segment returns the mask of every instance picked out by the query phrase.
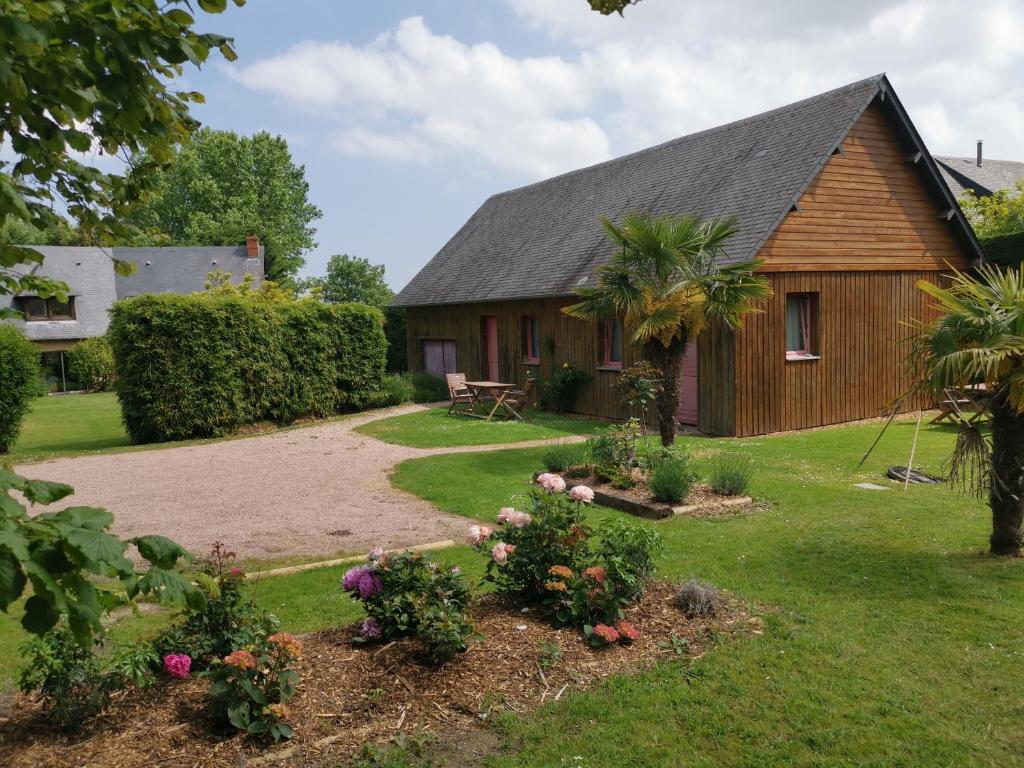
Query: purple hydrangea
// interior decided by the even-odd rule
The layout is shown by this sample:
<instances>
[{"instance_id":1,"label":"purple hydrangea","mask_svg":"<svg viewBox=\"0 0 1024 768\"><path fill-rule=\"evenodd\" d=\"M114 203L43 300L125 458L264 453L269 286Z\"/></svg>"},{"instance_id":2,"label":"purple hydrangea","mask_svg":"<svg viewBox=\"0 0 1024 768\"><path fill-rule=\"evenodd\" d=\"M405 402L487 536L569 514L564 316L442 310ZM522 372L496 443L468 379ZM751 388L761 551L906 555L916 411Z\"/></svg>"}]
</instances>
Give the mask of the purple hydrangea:
<instances>
[{"instance_id":1,"label":"purple hydrangea","mask_svg":"<svg viewBox=\"0 0 1024 768\"><path fill-rule=\"evenodd\" d=\"M383 587L382 579L374 570L373 565L362 565L350 569L343 578L343 588L349 591L358 591L360 598L367 599L380 591Z\"/></svg>"},{"instance_id":2,"label":"purple hydrangea","mask_svg":"<svg viewBox=\"0 0 1024 768\"><path fill-rule=\"evenodd\" d=\"M361 623L359 631L363 639L369 640L374 639L380 639L382 636L382 630L380 625L375 618L367 618Z\"/></svg>"}]
</instances>

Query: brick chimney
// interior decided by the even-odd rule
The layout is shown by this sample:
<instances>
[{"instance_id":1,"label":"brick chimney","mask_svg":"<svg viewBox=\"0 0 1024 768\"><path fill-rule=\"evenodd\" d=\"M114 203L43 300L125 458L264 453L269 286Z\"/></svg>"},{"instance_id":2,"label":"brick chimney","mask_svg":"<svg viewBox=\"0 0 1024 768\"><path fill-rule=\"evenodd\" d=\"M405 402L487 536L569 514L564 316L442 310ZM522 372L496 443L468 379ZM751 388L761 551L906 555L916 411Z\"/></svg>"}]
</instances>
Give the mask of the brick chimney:
<instances>
[{"instance_id":1,"label":"brick chimney","mask_svg":"<svg viewBox=\"0 0 1024 768\"><path fill-rule=\"evenodd\" d=\"M246 238L246 251L248 259L255 259L259 258L259 253L260 241L258 235L248 235Z\"/></svg>"}]
</instances>

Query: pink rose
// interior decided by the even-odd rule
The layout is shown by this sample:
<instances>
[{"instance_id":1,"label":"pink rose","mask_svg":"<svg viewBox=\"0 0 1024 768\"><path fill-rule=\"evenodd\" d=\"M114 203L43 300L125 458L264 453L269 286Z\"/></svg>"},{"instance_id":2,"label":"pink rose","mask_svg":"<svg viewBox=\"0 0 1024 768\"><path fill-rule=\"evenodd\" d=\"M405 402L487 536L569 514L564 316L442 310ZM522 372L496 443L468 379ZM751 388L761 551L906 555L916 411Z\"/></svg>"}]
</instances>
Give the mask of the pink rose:
<instances>
[{"instance_id":1,"label":"pink rose","mask_svg":"<svg viewBox=\"0 0 1024 768\"><path fill-rule=\"evenodd\" d=\"M183 654L172 653L165 655L163 662L163 669L171 677L182 679L187 678L189 674L191 665L191 660L190 656Z\"/></svg>"},{"instance_id":2,"label":"pink rose","mask_svg":"<svg viewBox=\"0 0 1024 768\"><path fill-rule=\"evenodd\" d=\"M238 578L244 575L244 572L242 568L235 566L230 569L230 576Z\"/></svg>"},{"instance_id":3,"label":"pink rose","mask_svg":"<svg viewBox=\"0 0 1024 768\"><path fill-rule=\"evenodd\" d=\"M548 474L542 482L542 486L550 493L559 493L565 490L566 484L564 480L558 475Z\"/></svg>"},{"instance_id":4,"label":"pink rose","mask_svg":"<svg viewBox=\"0 0 1024 768\"><path fill-rule=\"evenodd\" d=\"M368 556L370 559L377 560L384 556L384 551L382 547L374 547L369 551Z\"/></svg>"},{"instance_id":5,"label":"pink rose","mask_svg":"<svg viewBox=\"0 0 1024 768\"><path fill-rule=\"evenodd\" d=\"M571 498L577 501L585 503L591 503L594 499L594 492L590 487L583 485L579 485L572 488L569 493Z\"/></svg>"},{"instance_id":6,"label":"pink rose","mask_svg":"<svg viewBox=\"0 0 1024 768\"><path fill-rule=\"evenodd\" d=\"M531 516L525 512L514 512L507 520L508 524L516 528L521 528L527 526L532 522Z\"/></svg>"},{"instance_id":7,"label":"pink rose","mask_svg":"<svg viewBox=\"0 0 1024 768\"><path fill-rule=\"evenodd\" d=\"M472 546L476 546L483 543L491 534L491 529L487 526L471 526L467 538L467 543Z\"/></svg>"},{"instance_id":8,"label":"pink rose","mask_svg":"<svg viewBox=\"0 0 1024 768\"><path fill-rule=\"evenodd\" d=\"M499 565L505 565L508 559L508 555L512 554L516 548L514 545L507 544L503 542L497 542L491 550L493 560Z\"/></svg>"},{"instance_id":9,"label":"pink rose","mask_svg":"<svg viewBox=\"0 0 1024 768\"><path fill-rule=\"evenodd\" d=\"M539 484L543 486L547 480L554 476L550 473L546 472L537 476L536 481Z\"/></svg>"},{"instance_id":10,"label":"pink rose","mask_svg":"<svg viewBox=\"0 0 1024 768\"><path fill-rule=\"evenodd\" d=\"M503 523L508 522L511 517L516 514L514 508L510 507L504 507L506 508L501 508L497 516L497 523Z\"/></svg>"}]
</instances>

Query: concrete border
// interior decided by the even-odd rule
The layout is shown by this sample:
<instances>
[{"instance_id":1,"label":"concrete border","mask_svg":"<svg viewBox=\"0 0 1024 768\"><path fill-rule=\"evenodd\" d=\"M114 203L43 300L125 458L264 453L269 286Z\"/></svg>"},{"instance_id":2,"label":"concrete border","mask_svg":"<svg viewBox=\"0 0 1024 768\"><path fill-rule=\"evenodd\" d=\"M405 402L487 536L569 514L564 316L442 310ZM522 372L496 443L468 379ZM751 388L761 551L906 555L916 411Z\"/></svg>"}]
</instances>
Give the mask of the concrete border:
<instances>
[{"instance_id":1,"label":"concrete border","mask_svg":"<svg viewBox=\"0 0 1024 768\"><path fill-rule=\"evenodd\" d=\"M261 571L246 573L245 579L249 581L271 577L290 575L298 573L341 565L358 563L366 560L366 555L354 555L348 557L315 562ZM386 554L393 554L408 551L419 552L445 549L456 545L455 541L449 539L418 545L387 550Z\"/></svg>"}]
</instances>

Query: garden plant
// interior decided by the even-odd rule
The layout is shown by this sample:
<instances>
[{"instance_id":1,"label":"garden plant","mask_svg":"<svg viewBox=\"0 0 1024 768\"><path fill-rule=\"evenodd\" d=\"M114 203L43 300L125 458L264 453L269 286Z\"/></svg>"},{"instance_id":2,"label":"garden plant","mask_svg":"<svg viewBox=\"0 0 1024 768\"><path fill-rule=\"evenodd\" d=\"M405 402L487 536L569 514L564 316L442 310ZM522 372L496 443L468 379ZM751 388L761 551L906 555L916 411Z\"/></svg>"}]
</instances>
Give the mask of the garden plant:
<instances>
[{"instance_id":1,"label":"garden plant","mask_svg":"<svg viewBox=\"0 0 1024 768\"><path fill-rule=\"evenodd\" d=\"M39 351L20 329L8 324L0 323L0 455L9 452L18 436L23 421L33 399L42 393Z\"/></svg>"}]
</instances>

